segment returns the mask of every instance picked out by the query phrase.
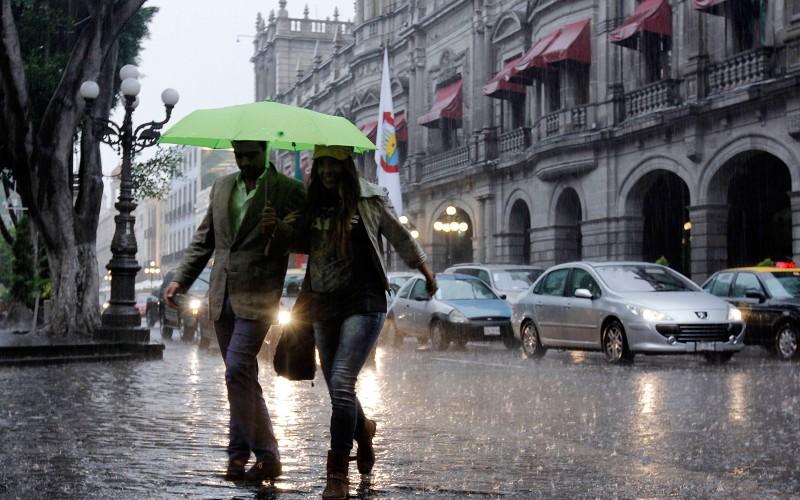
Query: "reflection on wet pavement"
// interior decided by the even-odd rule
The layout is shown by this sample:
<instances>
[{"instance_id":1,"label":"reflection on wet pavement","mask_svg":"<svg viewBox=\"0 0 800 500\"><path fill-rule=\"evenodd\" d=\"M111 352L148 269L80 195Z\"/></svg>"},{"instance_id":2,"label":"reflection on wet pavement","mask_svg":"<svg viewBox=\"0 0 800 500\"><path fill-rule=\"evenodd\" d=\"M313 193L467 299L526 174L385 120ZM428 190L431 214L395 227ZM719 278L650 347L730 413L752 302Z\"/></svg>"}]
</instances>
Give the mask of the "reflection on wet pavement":
<instances>
[{"instance_id":1,"label":"reflection on wet pavement","mask_svg":"<svg viewBox=\"0 0 800 500\"><path fill-rule=\"evenodd\" d=\"M603 498L788 498L800 495L800 459L797 453L800 429L800 363L781 363L758 349L748 349L726 366L707 365L701 357L638 357L632 367L608 366L600 354L550 352L536 363L496 345L470 344L466 350L439 352L417 347L410 339L399 350L381 347L359 379L359 394L366 413L380 423L375 441L377 460L374 473L360 481L354 465L351 469L351 495L374 498L438 497ZM168 342L163 361L0 369L4 400L0 420L0 498L319 498L323 483L329 412L328 397L320 374L315 384L292 382L274 376L269 361L262 358L261 379L281 449L284 474L272 490L222 480L227 438L227 408L223 365L217 353L176 341Z\"/></svg>"}]
</instances>

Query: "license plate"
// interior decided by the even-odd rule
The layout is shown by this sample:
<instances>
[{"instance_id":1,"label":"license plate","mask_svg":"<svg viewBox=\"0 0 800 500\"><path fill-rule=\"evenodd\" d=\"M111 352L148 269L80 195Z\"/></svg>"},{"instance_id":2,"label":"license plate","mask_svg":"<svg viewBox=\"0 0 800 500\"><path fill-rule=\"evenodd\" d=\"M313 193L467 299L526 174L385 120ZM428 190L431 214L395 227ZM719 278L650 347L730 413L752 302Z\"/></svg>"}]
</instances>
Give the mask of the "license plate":
<instances>
[{"instance_id":1,"label":"license plate","mask_svg":"<svg viewBox=\"0 0 800 500\"><path fill-rule=\"evenodd\" d=\"M487 336L500 336L501 334L500 327L498 326L485 326L484 329L484 335Z\"/></svg>"},{"instance_id":2,"label":"license plate","mask_svg":"<svg viewBox=\"0 0 800 500\"><path fill-rule=\"evenodd\" d=\"M695 345L695 352L711 352L716 351L716 346L714 342L697 342Z\"/></svg>"}]
</instances>

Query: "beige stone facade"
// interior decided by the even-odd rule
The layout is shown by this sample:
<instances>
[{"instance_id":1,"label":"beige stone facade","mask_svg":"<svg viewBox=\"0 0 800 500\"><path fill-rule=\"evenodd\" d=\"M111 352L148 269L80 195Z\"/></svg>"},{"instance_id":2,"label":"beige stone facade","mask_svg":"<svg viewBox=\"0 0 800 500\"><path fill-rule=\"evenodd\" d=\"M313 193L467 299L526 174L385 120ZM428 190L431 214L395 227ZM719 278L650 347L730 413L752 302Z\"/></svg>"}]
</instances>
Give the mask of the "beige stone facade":
<instances>
[{"instance_id":1,"label":"beige stone facade","mask_svg":"<svg viewBox=\"0 0 800 500\"><path fill-rule=\"evenodd\" d=\"M357 0L355 21L290 19L281 0L281 11L258 21L254 57L256 99L270 98L348 117L360 127L376 120L383 46L389 49L395 110L404 112L407 124L402 175L406 212L438 270L455 260L550 264L575 259L648 259L664 257L697 280L727 265L754 264L762 259L800 258L800 0L738 1L664 0L671 17L671 35L656 35L641 29L632 47L611 43L608 35L635 12L637 0L453 0L403 1ZM588 64L571 55L526 72L522 91L497 99L484 95L484 85L510 60L525 53L541 38L583 20L589 20ZM460 120L444 118L433 127L419 126L418 119L430 111L439 89L461 80L463 97ZM455 218L468 222L468 232L445 234L434 230L435 221L449 220L443 211L452 204L459 210ZM374 162L368 157L361 164L366 176L374 176Z\"/></svg>"}]
</instances>

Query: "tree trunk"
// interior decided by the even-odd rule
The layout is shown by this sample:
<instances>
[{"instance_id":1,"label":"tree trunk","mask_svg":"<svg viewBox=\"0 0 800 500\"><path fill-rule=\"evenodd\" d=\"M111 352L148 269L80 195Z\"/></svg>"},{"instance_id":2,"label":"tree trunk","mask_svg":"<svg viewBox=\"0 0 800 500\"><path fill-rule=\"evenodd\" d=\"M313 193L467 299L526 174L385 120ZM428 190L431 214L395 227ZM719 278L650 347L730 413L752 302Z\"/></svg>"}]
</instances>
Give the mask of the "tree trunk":
<instances>
[{"instance_id":1,"label":"tree trunk","mask_svg":"<svg viewBox=\"0 0 800 500\"><path fill-rule=\"evenodd\" d=\"M49 320L51 333L57 335L86 335L99 325L99 301L98 296L99 282L95 244L91 242L85 244L68 247L61 251L55 252L48 249L48 253L53 289Z\"/></svg>"}]
</instances>

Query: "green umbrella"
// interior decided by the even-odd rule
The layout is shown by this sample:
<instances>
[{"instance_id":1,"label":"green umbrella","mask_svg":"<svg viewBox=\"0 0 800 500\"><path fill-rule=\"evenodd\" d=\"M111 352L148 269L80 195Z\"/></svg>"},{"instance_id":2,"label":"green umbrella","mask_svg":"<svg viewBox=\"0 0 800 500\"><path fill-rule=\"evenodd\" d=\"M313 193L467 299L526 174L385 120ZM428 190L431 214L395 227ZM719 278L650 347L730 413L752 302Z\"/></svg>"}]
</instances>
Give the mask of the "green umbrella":
<instances>
[{"instance_id":1,"label":"green umbrella","mask_svg":"<svg viewBox=\"0 0 800 500\"><path fill-rule=\"evenodd\" d=\"M316 145L333 145L352 146L357 153L375 149L375 145L353 124L345 118L325 114L302 108L269 101L258 102L213 109L203 109L194 111L174 125L160 137L160 142L218 149L232 149L231 140L242 140L267 141L271 149L300 150L311 150Z\"/></svg>"}]
</instances>

